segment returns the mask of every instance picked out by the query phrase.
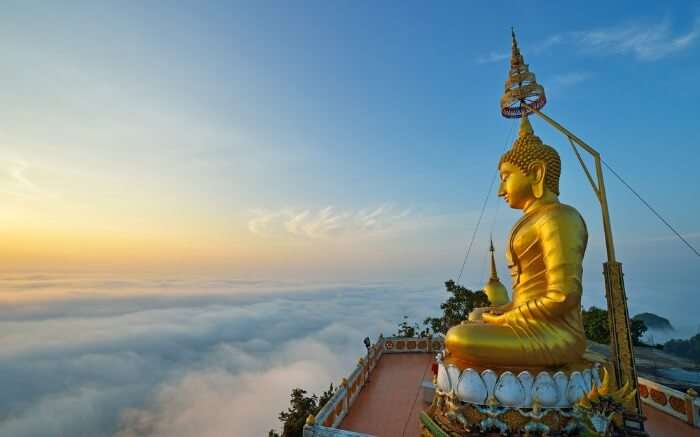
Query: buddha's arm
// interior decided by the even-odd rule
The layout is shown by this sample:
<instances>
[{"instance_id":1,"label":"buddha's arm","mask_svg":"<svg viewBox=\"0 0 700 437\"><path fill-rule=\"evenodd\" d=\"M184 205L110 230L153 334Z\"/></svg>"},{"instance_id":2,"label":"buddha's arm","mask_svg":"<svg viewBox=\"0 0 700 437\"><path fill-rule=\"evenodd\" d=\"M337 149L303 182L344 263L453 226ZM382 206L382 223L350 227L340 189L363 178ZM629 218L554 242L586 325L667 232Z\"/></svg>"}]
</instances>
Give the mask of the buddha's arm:
<instances>
[{"instance_id":1,"label":"buddha's arm","mask_svg":"<svg viewBox=\"0 0 700 437\"><path fill-rule=\"evenodd\" d=\"M528 320L549 319L557 318L562 314L574 307L580 305L580 298L582 290L581 278L582 272L582 261L587 241L587 234L585 225L577 213L570 211L565 211L547 218L538 227L538 235L540 242L545 269L547 288L540 296L504 312L503 316L496 316L484 315L484 321L502 324L520 324Z\"/></svg>"}]
</instances>

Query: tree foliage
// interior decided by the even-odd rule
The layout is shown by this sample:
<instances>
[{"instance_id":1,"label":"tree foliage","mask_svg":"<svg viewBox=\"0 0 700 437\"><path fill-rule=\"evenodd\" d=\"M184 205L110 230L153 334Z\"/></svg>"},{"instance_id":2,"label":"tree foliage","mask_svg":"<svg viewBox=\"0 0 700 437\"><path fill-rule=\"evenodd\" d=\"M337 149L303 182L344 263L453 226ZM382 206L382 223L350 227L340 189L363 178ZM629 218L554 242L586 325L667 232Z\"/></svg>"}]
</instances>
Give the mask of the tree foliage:
<instances>
[{"instance_id":1,"label":"tree foliage","mask_svg":"<svg viewBox=\"0 0 700 437\"><path fill-rule=\"evenodd\" d=\"M453 280L448 280L445 284L446 290L450 295L446 301L442 303L440 307L443 311L443 316L434 318L430 317L425 319L424 323L432 332L445 334L449 328L467 319L470 312L475 308L482 307L490 305L487 295L482 291L473 291L468 289L461 285L456 284Z\"/></svg>"},{"instance_id":2,"label":"tree foliage","mask_svg":"<svg viewBox=\"0 0 700 437\"><path fill-rule=\"evenodd\" d=\"M610 336L609 332L607 311L593 306L591 306L588 310L584 309L582 311L582 317L585 334L588 339L597 343L606 344L610 342Z\"/></svg>"},{"instance_id":3,"label":"tree foliage","mask_svg":"<svg viewBox=\"0 0 700 437\"><path fill-rule=\"evenodd\" d=\"M610 344L610 334L608 322L608 311L592 306L588 310L582 309L582 315L585 334L588 339L597 343L606 344ZM631 336L633 345L642 346L647 345L640 340L643 335L647 330L647 327L642 319L631 319L630 324Z\"/></svg>"},{"instance_id":4,"label":"tree foliage","mask_svg":"<svg viewBox=\"0 0 700 437\"><path fill-rule=\"evenodd\" d=\"M309 415L316 415L335 393L335 389L331 383L329 389L323 392L320 397L315 394L307 397L307 391L300 388L293 389L290 396L290 407L285 411L280 412L278 417L282 424L282 433L281 435L274 430L269 430L268 437L302 437L303 431L303 427Z\"/></svg>"},{"instance_id":5,"label":"tree foliage","mask_svg":"<svg viewBox=\"0 0 700 437\"><path fill-rule=\"evenodd\" d=\"M395 336L400 337L425 337L430 335L430 328L426 325L422 330L419 325L419 324L414 322L413 324L409 323L407 316L404 316L404 320L398 325L399 328Z\"/></svg>"},{"instance_id":6,"label":"tree foliage","mask_svg":"<svg viewBox=\"0 0 700 437\"><path fill-rule=\"evenodd\" d=\"M697 334L687 340L675 339L667 341L663 346L663 350L698 362L700 361L700 334Z\"/></svg>"}]
</instances>

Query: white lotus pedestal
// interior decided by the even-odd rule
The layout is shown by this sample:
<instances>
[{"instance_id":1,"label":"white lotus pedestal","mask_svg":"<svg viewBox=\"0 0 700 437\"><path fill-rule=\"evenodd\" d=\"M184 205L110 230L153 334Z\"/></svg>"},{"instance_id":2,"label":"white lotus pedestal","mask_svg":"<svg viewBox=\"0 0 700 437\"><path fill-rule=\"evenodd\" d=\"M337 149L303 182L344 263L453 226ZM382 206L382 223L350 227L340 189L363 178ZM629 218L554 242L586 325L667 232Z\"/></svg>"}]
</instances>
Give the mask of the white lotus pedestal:
<instances>
[{"instance_id":1,"label":"white lotus pedestal","mask_svg":"<svg viewBox=\"0 0 700 437\"><path fill-rule=\"evenodd\" d=\"M591 363L591 367L573 371L561 370L541 371L534 374L529 371L514 372L509 370L499 370L466 368L461 369L452 364L445 364L442 353L436 357L438 368L435 380L435 396L430 409L421 415L422 436L453 436L482 435L490 433L505 435L607 435L616 434L615 422L619 422L629 391L625 388L615 393L609 393L607 371L600 363Z\"/></svg>"}]
</instances>

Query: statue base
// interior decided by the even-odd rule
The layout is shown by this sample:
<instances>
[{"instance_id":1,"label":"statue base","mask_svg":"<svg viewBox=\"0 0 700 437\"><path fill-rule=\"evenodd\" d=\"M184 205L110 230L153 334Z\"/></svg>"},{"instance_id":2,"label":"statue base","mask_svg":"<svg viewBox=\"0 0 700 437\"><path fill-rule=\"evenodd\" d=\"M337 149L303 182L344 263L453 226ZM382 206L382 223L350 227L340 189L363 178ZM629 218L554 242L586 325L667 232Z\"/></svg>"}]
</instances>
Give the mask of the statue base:
<instances>
[{"instance_id":1,"label":"statue base","mask_svg":"<svg viewBox=\"0 0 700 437\"><path fill-rule=\"evenodd\" d=\"M596 362L581 370L572 370L571 366L559 369L542 370L535 374L529 370L481 369L469 368L461 369L454 364L443 361L443 354L437 354L438 369L435 384L435 395L430 408L421 414L421 432L423 436L449 437L493 434L498 435L627 435L626 412L635 398L635 392L626 386L613 393L609 391L610 381L607 366Z\"/></svg>"}]
</instances>

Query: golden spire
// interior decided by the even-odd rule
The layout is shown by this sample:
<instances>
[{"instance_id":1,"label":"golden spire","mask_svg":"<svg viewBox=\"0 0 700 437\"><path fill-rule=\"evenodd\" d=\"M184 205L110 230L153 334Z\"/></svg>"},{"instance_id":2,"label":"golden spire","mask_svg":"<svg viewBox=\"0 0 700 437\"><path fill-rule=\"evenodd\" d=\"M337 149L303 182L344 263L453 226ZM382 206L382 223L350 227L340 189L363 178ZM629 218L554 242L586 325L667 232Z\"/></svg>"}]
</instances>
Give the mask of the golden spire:
<instances>
[{"instance_id":1,"label":"golden spire","mask_svg":"<svg viewBox=\"0 0 700 437\"><path fill-rule=\"evenodd\" d=\"M514 30L512 28L512 43L511 66L508 77L505 83L505 90L503 95L500 100L500 104L502 115L507 118L519 118L531 111L521 104L523 103L538 110L544 107L546 103L546 99L543 87L537 83L534 73L529 71L529 66L525 64L524 59L519 49Z\"/></svg>"},{"instance_id":2,"label":"golden spire","mask_svg":"<svg viewBox=\"0 0 700 437\"><path fill-rule=\"evenodd\" d=\"M513 26L511 29L512 37L512 47L511 62L511 66L515 66L520 65L524 63L524 61L518 47L516 38Z\"/></svg>"},{"instance_id":3,"label":"golden spire","mask_svg":"<svg viewBox=\"0 0 700 437\"><path fill-rule=\"evenodd\" d=\"M505 287L500 281L497 274L493 242L491 238L490 245L491 276L484 286L484 290L492 306L497 306L506 304L509 301L507 291Z\"/></svg>"},{"instance_id":4,"label":"golden spire","mask_svg":"<svg viewBox=\"0 0 700 437\"><path fill-rule=\"evenodd\" d=\"M499 280L496 269L494 251L493 241L491 238L490 243L490 249L489 249L491 253L490 257L491 259L491 273L490 280Z\"/></svg>"}]
</instances>

